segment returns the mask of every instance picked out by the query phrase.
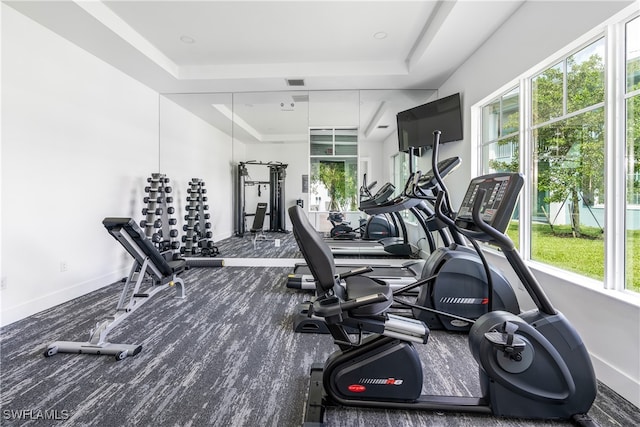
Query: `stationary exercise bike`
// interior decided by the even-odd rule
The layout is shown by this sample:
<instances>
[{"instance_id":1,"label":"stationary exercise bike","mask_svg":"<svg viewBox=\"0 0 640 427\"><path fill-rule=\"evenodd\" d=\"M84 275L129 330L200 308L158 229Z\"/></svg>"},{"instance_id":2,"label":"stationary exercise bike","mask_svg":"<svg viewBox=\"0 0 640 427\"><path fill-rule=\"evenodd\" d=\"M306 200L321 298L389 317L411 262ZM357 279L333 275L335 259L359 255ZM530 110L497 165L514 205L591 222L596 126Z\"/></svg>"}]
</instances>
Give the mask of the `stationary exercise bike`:
<instances>
[{"instance_id":1,"label":"stationary exercise bike","mask_svg":"<svg viewBox=\"0 0 640 427\"><path fill-rule=\"evenodd\" d=\"M470 351L479 365L479 378L482 396L474 397L421 395L423 377L422 366L414 344L427 342L429 330L423 322L414 319L402 318L386 313L392 302L388 287L374 281L367 281L360 277L352 295L343 296L332 291L332 260L302 213L290 210L295 236L308 263L318 272L318 284L327 291L313 302L313 314L324 318L339 350L333 353L323 365L314 365L311 370L310 387L304 421L307 426L322 425L325 407L338 405L393 409L410 409L483 413L503 417L550 419L568 419L588 425L592 422L586 415L596 396L596 378L587 350L579 335L564 316L554 308L530 270L519 256L511 240L494 226L494 219L511 216L523 182L522 175L515 173L499 173L478 177L471 181L455 220L450 220L466 237L498 245L534 302L536 308L518 315L503 311L488 312L474 321L469 336ZM346 326L360 331L355 339L344 330ZM442 209L442 193L436 202L436 209Z\"/></svg>"}]
</instances>

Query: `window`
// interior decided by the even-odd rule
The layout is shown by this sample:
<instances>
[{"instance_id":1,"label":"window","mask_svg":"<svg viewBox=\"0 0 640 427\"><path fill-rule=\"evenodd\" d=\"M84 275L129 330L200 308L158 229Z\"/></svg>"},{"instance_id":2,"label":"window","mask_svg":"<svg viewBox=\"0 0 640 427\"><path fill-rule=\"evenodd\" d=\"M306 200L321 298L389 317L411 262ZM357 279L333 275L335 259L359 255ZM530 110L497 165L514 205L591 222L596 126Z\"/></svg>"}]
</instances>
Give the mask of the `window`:
<instances>
[{"instance_id":1,"label":"window","mask_svg":"<svg viewBox=\"0 0 640 427\"><path fill-rule=\"evenodd\" d=\"M640 292L640 165L640 16L624 22L624 37L619 38L612 23L604 36L586 43L537 71L523 76L514 84L476 106L480 128L478 144L481 174L502 171L522 171L525 175L529 198L523 217L519 219L528 258L604 282L616 278L616 284L624 279L626 289ZM604 232L614 223L606 221L606 212L621 212L608 217L625 219L626 237L622 243L619 235ZM616 269L605 263L605 251L613 247L615 253L621 253L624 245L625 261ZM624 46L625 58L619 63L608 63L605 46ZM625 177L626 198L606 197L612 194L621 194L621 186L612 177L617 175L622 182L622 169ZM615 75L625 79L626 85L617 89ZM510 227L509 234L518 243L517 227ZM625 265L624 275L612 272ZM613 146L619 147L619 155L611 155ZM617 98L615 105L605 104ZM623 146L627 156L621 157ZM615 130L625 128L621 134ZM607 288L620 287L614 284Z\"/></svg>"},{"instance_id":2,"label":"window","mask_svg":"<svg viewBox=\"0 0 640 427\"><path fill-rule=\"evenodd\" d=\"M482 155L483 173L519 171L519 88L516 87L482 108L482 126L483 130L482 143Z\"/></svg>"},{"instance_id":3,"label":"window","mask_svg":"<svg viewBox=\"0 0 640 427\"><path fill-rule=\"evenodd\" d=\"M395 187L395 191L392 197L395 197L400 195L404 189L409 177L409 155L405 152L399 152L393 156L393 183ZM400 214L405 222L412 222L414 219L407 210L402 210Z\"/></svg>"},{"instance_id":4,"label":"window","mask_svg":"<svg viewBox=\"0 0 640 427\"><path fill-rule=\"evenodd\" d=\"M604 130L604 39L600 39L539 74L531 79L532 97L532 132L533 154L531 232L531 259L552 265L604 281Z\"/></svg>"},{"instance_id":5,"label":"window","mask_svg":"<svg viewBox=\"0 0 640 427\"><path fill-rule=\"evenodd\" d=\"M516 172L520 170L519 159L519 131L520 109L519 104L520 94L519 87L515 87L492 101L482 108L482 141L481 146L482 170L483 174L498 172ZM519 209L516 207L507 233L518 247L519 242L518 233L519 229L518 224Z\"/></svg>"},{"instance_id":6,"label":"window","mask_svg":"<svg viewBox=\"0 0 640 427\"><path fill-rule=\"evenodd\" d=\"M358 132L357 128L339 129L330 128L316 129L312 128L309 135L310 147L310 159L311 181L309 197L310 210L321 211L358 211L358 163L357 138Z\"/></svg>"}]
</instances>

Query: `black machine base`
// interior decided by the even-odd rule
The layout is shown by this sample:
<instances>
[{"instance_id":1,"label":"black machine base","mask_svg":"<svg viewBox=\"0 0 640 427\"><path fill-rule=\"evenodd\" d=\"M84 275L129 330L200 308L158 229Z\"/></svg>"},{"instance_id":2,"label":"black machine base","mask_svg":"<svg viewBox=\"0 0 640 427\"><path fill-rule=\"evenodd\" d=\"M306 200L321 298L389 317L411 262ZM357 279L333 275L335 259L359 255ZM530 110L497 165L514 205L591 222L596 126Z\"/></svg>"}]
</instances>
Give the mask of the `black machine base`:
<instances>
[{"instance_id":1,"label":"black machine base","mask_svg":"<svg viewBox=\"0 0 640 427\"><path fill-rule=\"evenodd\" d=\"M340 403L331 401L325 392L323 387L324 367L320 362L311 366L308 398L306 404L303 425L305 427L317 427L324 426L324 416L326 408L343 405L374 408L391 409L409 409L439 411L470 412L490 414L491 410L486 400L482 398L472 397L430 396L423 396L412 402L369 401L363 400L350 400Z\"/></svg>"}]
</instances>

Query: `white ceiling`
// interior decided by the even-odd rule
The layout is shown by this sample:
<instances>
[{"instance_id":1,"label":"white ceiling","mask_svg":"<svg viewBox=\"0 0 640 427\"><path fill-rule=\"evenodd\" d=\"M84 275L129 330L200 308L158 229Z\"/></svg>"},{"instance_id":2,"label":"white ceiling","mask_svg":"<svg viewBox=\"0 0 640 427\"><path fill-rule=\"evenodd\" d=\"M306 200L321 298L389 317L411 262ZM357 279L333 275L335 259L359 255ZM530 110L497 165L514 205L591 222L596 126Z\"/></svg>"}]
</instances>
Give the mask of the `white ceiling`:
<instances>
[{"instance_id":1,"label":"white ceiling","mask_svg":"<svg viewBox=\"0 0 640 427\"><path fill-rule=\"evenodd\" d=\"M436 89L520 7L524 0L368 1L211 1L9 1L5 3L145 84L161 93L188 94L308 90L379 89ZM173 95L174 100L197 114L197 109L212 103L203 95L196 97ZM287 78L304 79L305 87L288 87ZM381 105L378 99L364 115L372 116ZM269 133L263 125L256 124L262 135ZM280 137L271 135L264 138L276 140ZM375 38L383 32L387 37ZM275 131L275 135L291 133Z\"/></svg>"},{"instance_id":2,"label":"white ceiling","mask_svg":"<svg viewBox=\"0 0 640 427\"><path fill-rule=\"evenodd\" d=\"M287 90L285 78L304 78L307 90L344 89L437 88L462 63L522 4L522 0L370 1L212 1L10 1L6 3L158 91L170 93L262 91ZM191 44L180 41L185 36L195 40ZM375 34L385 32L386 38L377 40Z\"/></svg>"}]
</instances>

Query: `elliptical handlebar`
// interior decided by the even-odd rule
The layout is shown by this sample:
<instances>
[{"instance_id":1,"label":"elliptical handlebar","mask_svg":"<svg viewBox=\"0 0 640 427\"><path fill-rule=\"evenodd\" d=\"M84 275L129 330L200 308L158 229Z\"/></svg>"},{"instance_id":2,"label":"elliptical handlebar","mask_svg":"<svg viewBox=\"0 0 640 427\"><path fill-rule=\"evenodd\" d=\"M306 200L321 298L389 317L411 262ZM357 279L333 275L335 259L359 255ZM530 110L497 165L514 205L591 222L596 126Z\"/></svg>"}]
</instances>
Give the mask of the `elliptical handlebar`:
<instances>
[{"instance_id":1,"label":"elliptical handlebar","mask_svg":"<svg viewBox=\"0 0 640 427\"><path fill-rule=\"evenodd\" d=\"M444 200L445 195L445 191L439 190L437 194L436 200L434 204L434 211L437 217L444 222L449 226L457 230L458 228L454 220L444 213L442 208Z\"/></svg>"},{"instance_id":2,"label":"elliptical handlebar","mask_svg":"<svg viewBox=\"0 0 640 427\"><path fill-rule=\"evenodd\" d=\"M558 313L545 293L538 281L519 255L512 240L507 236L487 223L480 214L486 193L485 189L479 187L472 209L472 218L474 223L481 231L481 233L488 235L500 248L525 287L533 301L541 312L551 315Z\"/></svg>"},{"instance_id":3,"label":"elliptical handlebar","mask_svg":"<svg viewBox=\"0 0 640 427\"><path fill-rule=\"evenodd\" d=\"M444 202L445 208L447 212L453 214L454 212L452 208L447 187L446 186L439 171L438 165L439 151L440 139L441 131L437 130L433 132L434 137L431 162L432 160L432 170L437 183L440 187L440 189L444 194Z\"/></svg>"}]
</instances>

